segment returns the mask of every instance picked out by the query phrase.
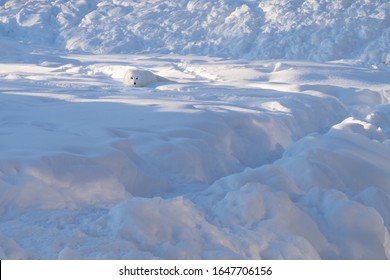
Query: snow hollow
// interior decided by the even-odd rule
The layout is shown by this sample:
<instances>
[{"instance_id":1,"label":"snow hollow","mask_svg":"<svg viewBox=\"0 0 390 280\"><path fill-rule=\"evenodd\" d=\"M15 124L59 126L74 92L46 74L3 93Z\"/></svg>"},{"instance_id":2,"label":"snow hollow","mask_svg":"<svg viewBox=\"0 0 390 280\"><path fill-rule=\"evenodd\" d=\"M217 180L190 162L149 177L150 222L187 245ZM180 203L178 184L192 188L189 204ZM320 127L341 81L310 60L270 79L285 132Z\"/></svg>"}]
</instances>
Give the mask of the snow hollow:
<instances>
[{"instance_id":1,"label":"snow hollow","mask_svg":"<svg viewBox=\"0 0 390 280\"><path fill-rule=\"evenodd\" d=\"M390 69L390 4L386 1L348 0L214 1L119 1L11 0L0 3L0 259L390 259ZM122 80L129 69L148 70L165 79L139 88L126 86Z\"/></svg>"}]
</instances>

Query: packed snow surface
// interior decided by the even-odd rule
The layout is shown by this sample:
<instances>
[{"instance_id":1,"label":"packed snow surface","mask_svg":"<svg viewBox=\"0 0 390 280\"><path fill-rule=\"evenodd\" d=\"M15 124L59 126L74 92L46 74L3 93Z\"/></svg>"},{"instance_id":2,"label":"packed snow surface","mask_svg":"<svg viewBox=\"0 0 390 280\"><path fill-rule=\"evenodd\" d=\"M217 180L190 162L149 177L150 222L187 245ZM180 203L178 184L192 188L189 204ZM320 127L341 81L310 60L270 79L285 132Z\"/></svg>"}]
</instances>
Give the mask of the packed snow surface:
<instances>
[{"instance_id":1,"label":"packed snow surface","mask_svg":"<svg viewBox=\"0 0 390 280\"><path fill-rule=\"evenodd\" d=\"M390 70L385 64L389 52L390 8L387 1L221 1L0 1L0 196L0 259L390 259ZM122 80L129 69L145 69L169 80L138 88L126 86Z\"/></svg>"}]
</instances>

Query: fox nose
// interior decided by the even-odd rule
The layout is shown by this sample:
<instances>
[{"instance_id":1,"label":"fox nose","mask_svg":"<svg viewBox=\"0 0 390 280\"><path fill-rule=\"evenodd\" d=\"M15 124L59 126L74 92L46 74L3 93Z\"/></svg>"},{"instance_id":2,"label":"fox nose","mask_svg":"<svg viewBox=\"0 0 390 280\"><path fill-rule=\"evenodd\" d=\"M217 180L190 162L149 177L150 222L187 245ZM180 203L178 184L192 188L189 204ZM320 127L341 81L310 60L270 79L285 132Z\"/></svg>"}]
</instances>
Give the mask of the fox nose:
<instances>
[{"instance_id":1,"label":"fox nose","mask_svg":"<svg viewBox=\"0 0 390 280\"><path fill-rule=\"evenodd\" d=\"M134 82L134 85L136 85L136 82Z\"/></svg>"}]
</instances>

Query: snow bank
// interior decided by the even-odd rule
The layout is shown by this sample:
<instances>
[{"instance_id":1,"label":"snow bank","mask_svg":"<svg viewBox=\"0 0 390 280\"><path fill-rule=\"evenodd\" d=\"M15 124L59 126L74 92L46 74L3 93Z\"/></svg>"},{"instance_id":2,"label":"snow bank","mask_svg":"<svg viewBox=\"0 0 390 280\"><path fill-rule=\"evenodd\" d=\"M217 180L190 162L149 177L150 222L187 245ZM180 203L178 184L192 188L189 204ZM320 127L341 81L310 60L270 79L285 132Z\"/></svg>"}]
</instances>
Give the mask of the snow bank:
<instances>
[{"instance_id":1,"label":"snow bank","mask_svg":"<svg viewBox=\"0 0 390 280\"><path fill-rule=\"evenodd\" d=\"M167 53L211 55L241 57L261 59L307 59L319 61L326 61L340 59L358 59L372 63L389 63L390 21L390 6L387 0L357 1L336 0L331 2L324 0L242 1L204 0L174 1L150 1L146 2L109 0L93 1L59 1L11 0L2 2L0 9L0 34L23 42L44 45L53 45L70 50L80 50L96 53Z\"/></svg>"},{"instance_id":2,"label":"snow bank","mask_svg":"<svg viewBox=\"0 0 390 280\"><path fill-rule=\"evenodd\" d=\"M364 259L390 259L390 166L390 89L388 68L380 64L389 61L390 7L387 1L308 0L294 1L145 1L32 1L0 1L0 127L0 259ZM176 83L155 83L145 88L124 88L122 81L127 69L146 68ZM257 61L252 58L270 59L283 58L306 60ZM368 67L348 59L359 60L378 65ZM177 54L219 55L219 57L182 55ZM74 51L85 51L101 55L90 55ZM318 63L334 59L344 59L336 62Z\"/></svg>"},{"instance_id":3,"label":"snow bank","mask_svg":"<svg viewBox=\"0 0 390 280\"><path fill-rule=\"evenodd\" d=\"M113 208L109 213L97 222L98 226L111 230L119 238L127 241L141 250L151 252L154 256L159 257L173 259L184 259L225 258L229 259L238 257L239 249L224 231L209 223L205 220L201 212L189 201L181 197L177 197L173 199L154 198L150 199L136 198L122 203Z\"/></svg>"},{"instance_id":4,"label":"snow bank","mask_svg":"<svg viewBox=\"0 0 390 280\"><path fill-rule=\"evenodd\" d=\"M63 259L336 259L390 259L389 230L390 223L389 178L390 139L388 71L386 67L363 67L356 64L289 61L255 61L172 55L84 55L47 53L43 50L32 54L22 44L10 52L19 63L14 64L5 59L0 68L1 89L0 94L0 215L0 254L2 258ZM178 82L141 88L123 87L122 80L124 73L135 66L153 71Z\"/></svg>"},{"instance_id":5,"label":"snow bank","mask_svg":"<svg viewBox=\"0 0 390 280\"><path fill-rule=\"evenodd\" d=\"M282 158L271 165L267 165L223 178L212 185L203 194L209 208L206 212L221 225L240 229L245 228L249 232L256 232L259 246L256 257L283 259L288 255L293 258L368 259L387 259L390 255L390 236L388 231L389 201L389 174L388 161L390 149L379 143L359 134L340 131L338 127L323 135L316 134L305 137L291 146L284 154ZM288 235L277 237L278 242L274 243L271 236L284 233ZM295 245L293 237L300 239L299 245ZM281 241L287 236L289 241ZM247 239L248 235L240 236Z\"/></svg>"}]
</instances>

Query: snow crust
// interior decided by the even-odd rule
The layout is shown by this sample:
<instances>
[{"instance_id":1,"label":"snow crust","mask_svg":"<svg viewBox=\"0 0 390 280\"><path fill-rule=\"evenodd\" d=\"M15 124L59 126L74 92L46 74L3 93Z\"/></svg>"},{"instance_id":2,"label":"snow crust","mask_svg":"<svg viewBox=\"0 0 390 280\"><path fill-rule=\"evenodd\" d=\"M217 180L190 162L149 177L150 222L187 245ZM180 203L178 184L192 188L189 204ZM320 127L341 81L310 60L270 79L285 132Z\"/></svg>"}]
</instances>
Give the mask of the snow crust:
<instances>
[{"instance_id":1,"label":"snow crust","mask_svg":"<svg viewBox=\"0 0 390 280\"><path fill-rule=\"evenodd\" d=\"M390 72L385 63L388 52L389 5L383 1L164 1L0 1L0 212L0 259L390 259ZM122 82L126 71L133 68L147 69L172 81L152 84L142 88L125 87Z\"/></svg>"}]
</instances>

